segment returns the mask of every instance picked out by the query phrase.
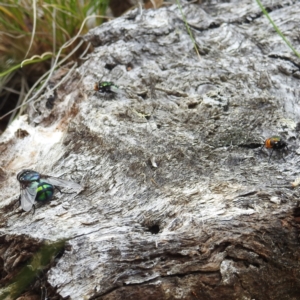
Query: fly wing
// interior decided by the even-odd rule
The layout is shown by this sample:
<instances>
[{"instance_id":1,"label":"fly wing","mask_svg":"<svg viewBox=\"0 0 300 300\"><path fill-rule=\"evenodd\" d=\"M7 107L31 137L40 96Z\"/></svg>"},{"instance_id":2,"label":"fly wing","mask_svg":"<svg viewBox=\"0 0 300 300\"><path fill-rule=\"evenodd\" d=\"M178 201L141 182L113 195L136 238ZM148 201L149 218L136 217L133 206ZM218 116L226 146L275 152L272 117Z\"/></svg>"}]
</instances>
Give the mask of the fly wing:
<instances>
[{"instance_id":1,"label":"fly wing","mask_svg":"<svg viewBox=\"0 0 300 300\"><path fill-rule=\"evenodd\" d=\"M44 175L42 180L45 182L50 184L54 186L57 186L71 188L78 191L83 189L81 185L80 185L75 182L62 179Z\"/></svg>"},{"instance_id":2,"label":"fly wing","mask_svg":"<svg viewBox=\"0 0 300 300\"><path fill-rule=\"evenodd\" d=\"M110 87L111 90L115 93L122 95L126 95L126 94L123 90L118 87L113 85L113 86Z\"/></svg>"},{"instance_id":3,"label":"fly wing","mask_svg":"<svg viewBox=\"0 0 300 300\"><path fill-rule=\"evenodd\" d=\"M30 211L34 203L37 192L37 184L32 184L31 186L21 190L21 205L23 210L27 212L28 211Z\"/></svg>"}]
</instances>

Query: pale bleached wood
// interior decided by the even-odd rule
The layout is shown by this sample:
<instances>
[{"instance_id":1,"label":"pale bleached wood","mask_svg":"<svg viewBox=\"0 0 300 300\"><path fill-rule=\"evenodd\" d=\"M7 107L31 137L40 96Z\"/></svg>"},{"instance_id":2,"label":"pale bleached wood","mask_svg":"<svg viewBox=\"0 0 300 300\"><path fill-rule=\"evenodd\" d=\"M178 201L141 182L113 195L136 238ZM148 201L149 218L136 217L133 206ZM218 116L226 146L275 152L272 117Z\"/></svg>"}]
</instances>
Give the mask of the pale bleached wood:
<instances>
[{"instance_id":1,"label":"pale bleached wood","mask_svg":"<svg viewBox=\"0 0 300 300\"><path fill-rule=\"evenodd\" d=\"M47 274L50 285L57 288L57 295L74 299L296 299L300 292L299 273L299 228L298 189L291 190L291 182L299 176L299 60L283 42L260 11L255 1L236 1L232 3L183 5L183 10L192 29L201 57L197 56L177 6L139 12L135 10L90 32L84 38L94 44L94 51L68 82L58 90L58 98L52 111L46 111L44 98L34 106L44 114L40 118L31 108L29 117L22 116L1 137L2 195L1 235L9 237L15 235L24 239L35 238L37 244L43 240L68 239L68 247L56 265ZM85 190L78 195L56 195L57 200L36 209L34 216L30 213L17 214L11 204L20 191L15 175L23 168L31 168L46 174L74 180L85 185ZM264 5L271 10L270 16L299 52L300 3L295 1L264 1ZM269 164L266 150L259 152L258 145L273 134L280 134L289 144L288 153L274 153ZM98 80L115 82L123 92L111 98L93 92L93 85ZM13 255L20 256L22 244L8 255L8 243L3 243L0 254L7 270L13 270ZM21 138L14 134L20 128L30 135Z\"/></svg>"}]
</instances>

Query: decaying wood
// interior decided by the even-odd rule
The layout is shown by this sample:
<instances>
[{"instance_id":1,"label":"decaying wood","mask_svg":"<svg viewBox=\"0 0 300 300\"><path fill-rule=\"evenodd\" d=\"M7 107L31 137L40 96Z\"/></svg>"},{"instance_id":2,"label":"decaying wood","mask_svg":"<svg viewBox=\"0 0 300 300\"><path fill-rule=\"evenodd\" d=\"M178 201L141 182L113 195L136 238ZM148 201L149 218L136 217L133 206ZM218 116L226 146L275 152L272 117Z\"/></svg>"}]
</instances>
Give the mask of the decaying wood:
<instances>
[{"instance_id":1,"label":"decaying wood","mask_svg":"<svg viewBox=\"0 0 300 300\"><path fill-rule=\"evenodd\" d=\"M15 121L1 137L1 226L2 244L0 249L2 282L6 283L16 269L32 255L36 246L45 241L68 240L65 252L47 273L48 284L57 289L57 295L76 299L297 299L300 291L299 191L297 187L299 158L299 95L300 61L275 32L254 1L245 1L216 4L187 4L182 7L200 53L198 57L177 6L145 11L135 10L90 32L84 39L93 43L94 51L70 80L58 88L52 111L45 107L45 96L24 116ZM77 195L56 194L56 199L47 205L37 207L35 213L21 213L14 205L20 191L16 175L22 168L30 168L45 174L81 182L85 189ZM271 17L299 52L300 3L296 1L264 1ZM276 134L288 142L289 151L274 153L268 164L268 150L259 148L265 139ZM112 97L92 91L96 81L113 81L123 92ZM14 235L20 246L11 246ZM36 244L30 250L26 241Z\"/></svg>"}]
</instances>

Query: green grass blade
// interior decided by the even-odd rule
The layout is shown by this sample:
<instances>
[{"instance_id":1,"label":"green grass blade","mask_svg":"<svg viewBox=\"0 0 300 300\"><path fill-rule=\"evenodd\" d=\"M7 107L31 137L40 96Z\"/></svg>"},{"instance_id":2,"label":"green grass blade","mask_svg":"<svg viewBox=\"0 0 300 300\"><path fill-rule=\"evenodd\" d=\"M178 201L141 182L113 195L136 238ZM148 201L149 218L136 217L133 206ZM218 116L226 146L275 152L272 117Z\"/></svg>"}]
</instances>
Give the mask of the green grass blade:
<instances>
[{"instance_id":1,"label":"green grass blade","mask_svg":"<svg viewBox=\"0 0 300 300\"><path fill-rule=\"evenodd\" d=\"M192 41L196 52L199 58L201 57L198 50L196 41L195 40L188 24L185 16L182 10L182 8L180 4L179 0L176 0L177 2L178 7L182 15L183 20L184 22L189 35Z\"/></svg>"},{"instance_id":2,"label":"green grass blade","mask_svg":"<svg viewBox=\"0 0 300 300\"><path fill-rule=\"evenodd\" d=\"M300 58L300 55L287 39L284 35L276 25L269 15L268 13L260 1L261 0L256 0L260 8L269 21L270 22L277 33L284 41L287 45L294 53L296 56Z\"/></svg>"}]
</instances>

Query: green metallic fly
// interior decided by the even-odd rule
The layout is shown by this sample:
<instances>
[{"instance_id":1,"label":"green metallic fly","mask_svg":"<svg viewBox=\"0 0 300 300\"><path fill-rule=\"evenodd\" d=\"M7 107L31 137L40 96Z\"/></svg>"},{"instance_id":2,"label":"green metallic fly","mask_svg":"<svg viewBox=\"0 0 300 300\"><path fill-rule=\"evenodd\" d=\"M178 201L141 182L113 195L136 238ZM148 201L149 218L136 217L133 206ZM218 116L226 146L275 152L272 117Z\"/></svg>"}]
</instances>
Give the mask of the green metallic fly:
<instances>
[{"instance_id":1,"label":"green metallic fly","mask_svg":"<svg viewBox=\"0 0 300 300\"><path fill-rule=\"evenodd\" d=\"M94 84L94 90L102 94L110 96L114 96L116 94L125 94L119 87L112 82L105 81L101 81Z\"/></svg>"},{"instance_id":2,"label":"green metallic fly","mask_svg":"<svg viewBox=\"0 0 300 300\"><path fill-rule=\"evenodd\" d=\"M41 174L33 170L25 169L18 173L17 178L19 182L21 187L21 191L19 199L23 210L26 211L30 211L35 201L42 203L46 202L51 200L54 194L54 190L57 189L61 193L63 192L57 187L68 187L78 191L83 189L80 185L74 182L61 179ZM68 192L64 194L69 194Z\"/></svg>"}]
</instances>

